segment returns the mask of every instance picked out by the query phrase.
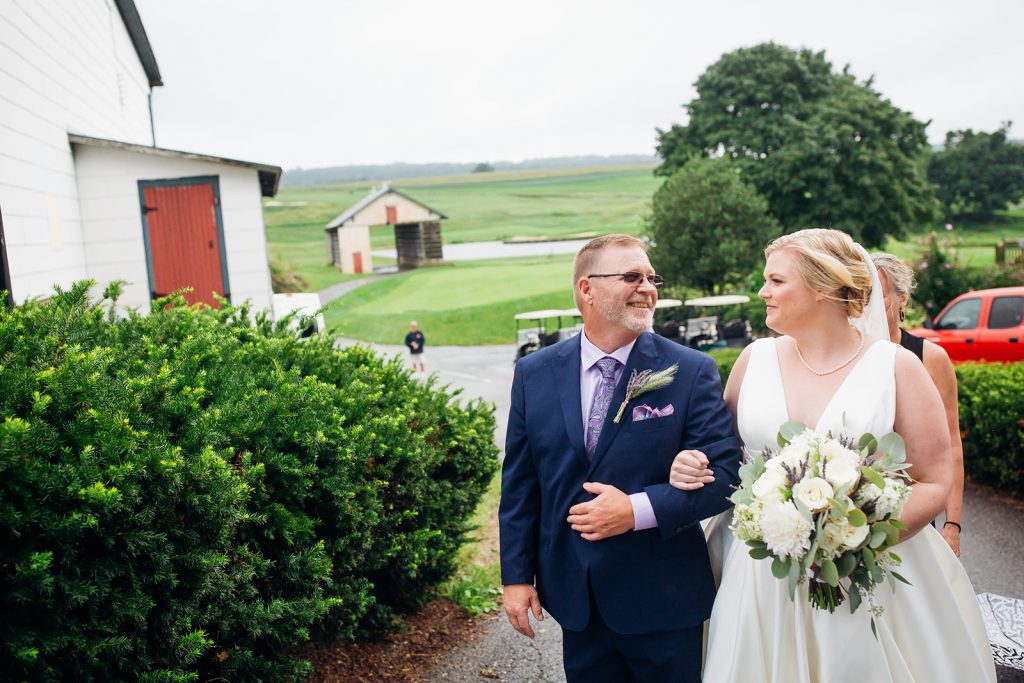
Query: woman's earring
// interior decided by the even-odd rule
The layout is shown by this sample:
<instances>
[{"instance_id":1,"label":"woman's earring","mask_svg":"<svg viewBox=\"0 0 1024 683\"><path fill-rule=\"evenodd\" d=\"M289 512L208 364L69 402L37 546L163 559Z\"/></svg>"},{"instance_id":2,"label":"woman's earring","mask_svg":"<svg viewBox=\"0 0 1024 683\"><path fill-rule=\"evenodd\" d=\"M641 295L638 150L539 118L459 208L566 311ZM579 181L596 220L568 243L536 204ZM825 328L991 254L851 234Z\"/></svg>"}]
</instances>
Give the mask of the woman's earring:
<instances>
[{"instance_id":1,"label":"woman's earring","mask_svg":"<svg viewBox=\"0 0 1024 683\"><path fill-rule=\"evenodd\" d=\"M901 323L905 320L905 313L904 309L900 309L899 314L899 319Z\"/></svg>"}]
</instances>

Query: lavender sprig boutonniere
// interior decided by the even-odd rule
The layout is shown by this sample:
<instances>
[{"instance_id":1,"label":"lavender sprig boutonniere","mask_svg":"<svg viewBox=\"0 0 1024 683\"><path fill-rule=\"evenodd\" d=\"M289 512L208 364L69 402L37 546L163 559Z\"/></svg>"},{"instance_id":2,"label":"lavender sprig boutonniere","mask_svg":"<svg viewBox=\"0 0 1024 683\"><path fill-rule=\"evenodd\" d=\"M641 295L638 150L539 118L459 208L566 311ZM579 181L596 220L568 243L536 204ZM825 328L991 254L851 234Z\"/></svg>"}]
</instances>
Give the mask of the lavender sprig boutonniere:
<instances>
[{"instance_id":1,"label":"lavender sprig boutonniere","mask_svg":"<svg viewBox=\"0 0 1024 683\"><path fill-rule=\"evenodd\" d=\"M635 368L628 381L625 398L620 406L614 420L615 424L619 422L623 412L629 401L649 391L661 388L670 385L674 379L679 364L675 364L663 370L655 372L649 369L638 372Z\"/></svg>"}]
</instances>

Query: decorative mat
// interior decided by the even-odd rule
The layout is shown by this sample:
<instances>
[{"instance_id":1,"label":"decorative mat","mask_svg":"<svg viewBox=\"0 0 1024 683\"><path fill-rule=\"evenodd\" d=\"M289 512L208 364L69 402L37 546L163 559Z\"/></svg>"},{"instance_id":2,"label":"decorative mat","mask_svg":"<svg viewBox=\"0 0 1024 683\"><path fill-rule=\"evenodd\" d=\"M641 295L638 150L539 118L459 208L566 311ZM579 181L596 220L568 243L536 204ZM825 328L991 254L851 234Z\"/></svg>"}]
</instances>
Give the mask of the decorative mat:
<instances>
[{"instance_id":1,"label":"decorative mat","mask_svg":"<svg viewBox=\"0 0 1024 683\"><path fill-rule=\"evenodd\" d=\"M995 661L998 665L1024 670L1024 601L988 593L977 594L977 599L983 616Z\"/></svg>"}]
</instances>

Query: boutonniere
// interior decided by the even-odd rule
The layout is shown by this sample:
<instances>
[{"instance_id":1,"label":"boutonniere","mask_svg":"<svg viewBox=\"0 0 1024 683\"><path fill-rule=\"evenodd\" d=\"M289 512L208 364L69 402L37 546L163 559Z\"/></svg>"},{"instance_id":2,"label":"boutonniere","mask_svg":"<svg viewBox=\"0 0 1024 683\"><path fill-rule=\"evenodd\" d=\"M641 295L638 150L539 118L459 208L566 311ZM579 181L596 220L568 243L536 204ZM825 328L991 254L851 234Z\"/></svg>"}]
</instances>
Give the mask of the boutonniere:
<instances>
[{"instance_id":1,"label":"boutonniere","mask_svg":"<svg viewBox=\"0 0 1024 683\"><path fill-rule=\"evenodd\" d=\"M674 364L663 370L656 372L648 369L640 372L634 369L627 384L625 399L620 406L614 420L615 424L619 422L623 412L629 401L649 391L661 388L670 385L674 379L678 364Z\"/></svg>"}]
</instances>

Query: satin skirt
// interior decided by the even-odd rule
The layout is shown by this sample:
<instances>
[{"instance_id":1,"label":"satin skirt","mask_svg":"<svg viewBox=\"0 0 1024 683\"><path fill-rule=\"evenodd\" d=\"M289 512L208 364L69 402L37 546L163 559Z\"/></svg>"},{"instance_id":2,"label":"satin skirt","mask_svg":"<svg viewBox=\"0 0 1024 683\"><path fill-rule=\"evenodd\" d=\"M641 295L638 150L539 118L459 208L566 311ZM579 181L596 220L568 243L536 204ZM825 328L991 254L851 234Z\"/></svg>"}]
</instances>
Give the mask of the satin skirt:
<instances>
[{"instance_id":1,"label":"satin skirt","mask_svg":"<svg viewBox=\"0 0 1024 683\"><path fill-rule=\"evenodd\" d=\"M805 585L798 587L795 601L789 598L787 583L772 576L769 561L750 559L747 545L735 538L729 528L731 511L712 519L706 529L712 563L719 589L708 627L703 682L708 683L745 682L806 683L835 683L996 682L995 668L985 628L972 586L962 565L938 533L930 525L893 549L904 561L898 571L912 584L880 585L875 589L875 602L885 609L876 619L877 639L871 630L869 605L866 599L853 615L845 603L832 613L809 606Z\"/></svg>"}]
</instances>

